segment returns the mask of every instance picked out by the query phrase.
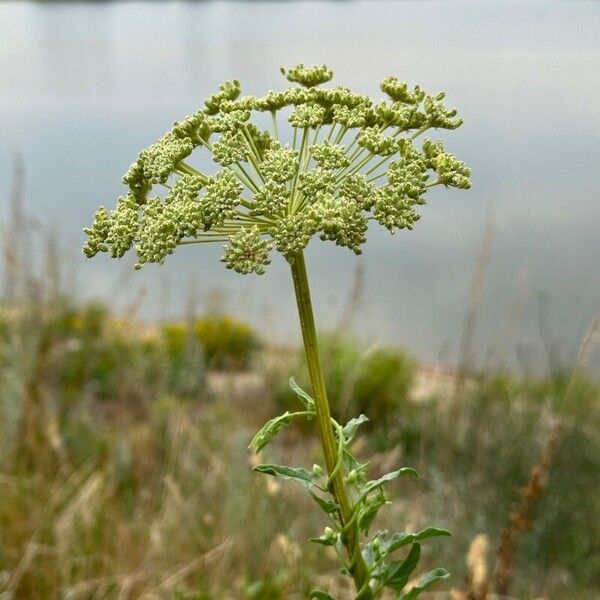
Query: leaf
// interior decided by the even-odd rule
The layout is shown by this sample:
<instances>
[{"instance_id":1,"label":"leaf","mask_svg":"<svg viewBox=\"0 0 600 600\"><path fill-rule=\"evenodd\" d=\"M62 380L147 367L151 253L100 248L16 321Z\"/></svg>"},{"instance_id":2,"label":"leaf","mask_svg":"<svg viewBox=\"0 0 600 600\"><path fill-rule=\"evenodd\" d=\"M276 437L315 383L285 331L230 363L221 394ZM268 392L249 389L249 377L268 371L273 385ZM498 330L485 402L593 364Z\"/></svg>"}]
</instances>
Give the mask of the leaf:
<instances>
[{"instance_id":1,"label":"leaf","mask_svg":"<svg viewBox=\"0 0 600 600\"><path fill-rule=\"evenodd\" d=\"M404 560L400 561L393 561L386 569L380 577L385 585L399 592L404 588L411 574L416 567L421 553L419 543L414 543Z\"/></svg>"},{"instance_id":2,"label":"leaf","mask_svg":"<svg viewBox=\"0 0 600 600\"><path fill-rule=\"evenodd\" d=\"M365 561L370 570L371 570L380 555L375 552L373 545L376 539L381 539L385 532L378 531L369 542L365 544L362 550L362 554ZM373 574L374 577L377 574Z\"/></svg>"},{"instance_id":3,"label":"leaf","mask_svg":"<svg viewBox=\"0 0 600 600\"><path fill-rule=\"evenodd\" d=\"M386 474L376 480L370 481L362 488L358 502L363 500L370 492L381 486L385 483L406 475L409 475L418 478L418 474L415 469L408 467L404 467Z\"/></svg>"},{"instance_id":4,"label":"leaf","mask_svg":"<svg viewBox=\"0 0 600 600\"><path fill-rule=\"evenodd\" d=\"M358 477L358 480L364 482L366 479L365 473L370 463L359 463L354 456L353 456L346 450L344 453L344 466L348 472L355 471Z\"/></svg>"},{"instance_id":5,"label":"leaf","mask_svg":"<svg viewBox=\"0 0 600 600\"><path fill-rule=\"evenodd\" d=\"M301 467L291 467L283 465L263 464L253 466L253 471L271 475L278 478L297 481L299 483L306 489L310 489L313 484L314 474Z\"/></svg>"},{"instance_id":6,"label":"leaf","mask_svg":"<svg viewBox=\"0 0 600 600\"><path fill-rule=\"evenodd\" d=\"M338 536L334 536L324 534L317 538L309 538L309 541L322 545L327 546L335 546L338 540Z\"/></svg>"},{"instance_id":7,"label":"leaf","mask_svg":"<svg viewBox=\"0 0 600 600\"><path fill-rule=\"evenodd\" d=\"M401 600L413 600L419 596L423 591L435 583L441 580L446 579L451 575L446 569L438 568L424 574L419 581L417 585L412 588L409 592L401 596Z\"/></svg>"},{"instance_id":8,"label":"leaf","mask_svg":"<svg viewBox=\"0 0 600 600\"><path fill-rule=\"evenodd\" d=\"M283 415L270 419L256 434L251 441L249 447L256 453L260 452L274 437L281 429L289 425L293 418L287 410Z\"/></svg>"},{"instance_id":9,"label":"leaf","mask_svg":"<svg viewBox=\"0 0 600 600\"><path fill-rule=\"evenodd\" d=\"M369 421L369 420L364 414L360 414L359 417L351 419L343 428L343 434L346 441L347 442L351 441L354 436L360 425L365 423Z\"/></svg>"},{"instance_id":10,"label":"leaf","mask_svg":"<svg viewBox=\"0 0 600 600\"><path fill-rule=\"evenodd\" d=\"M315 411L315 404L313 398L307 393L298 385L293 377L290 377L289 382L290 388L295 392L298 397L302 402L308 411Z\"/></svg>"},{"instance_id":11,"label":"leaf","mask_svg":"<svg viewBox=\"0 0 600 600\"><path fill-rule=\"evenodd\" d=\"M331 595L325 592L318 590L314 590L310 593L309 600L336 600Z\"/></svg>"},{"instance_id":12,"label":"leaf","mask_svg":"<svg viewBox=\"0 0 600 600\"><path fill-rule=\"evenodd\" d=\"M394 534L387 540L382 539L381 548L382 553L390 553L398 549L403 546L432 537L445 536L451 536L450 532L446 530L432 527L428 527L416 533L407 533L403 532Z\"/></svg>"},{"instance_id":13,"label":"leaf","mask_svg":"<svg viewBox=\"0 0 600 600\"><path fill-rule=\"evenodd\" d=\"M370 528L380 508L386 504L385 494L381 493L376 496L364 500L364 505L361 509L358 519L359 529L366 534Z\"/></svg>"},{"instance_id":14,"label":"leaf","mask_svg":"<svg viewBox=\"0 0 600 600\"><path fill-rule=\"evenodd\" d=\"M324 512L328 514L335 514L339 512L338 504L332 501L323 498L312 492L309 492L311 496Z\"/></svg>"}]
</instances>

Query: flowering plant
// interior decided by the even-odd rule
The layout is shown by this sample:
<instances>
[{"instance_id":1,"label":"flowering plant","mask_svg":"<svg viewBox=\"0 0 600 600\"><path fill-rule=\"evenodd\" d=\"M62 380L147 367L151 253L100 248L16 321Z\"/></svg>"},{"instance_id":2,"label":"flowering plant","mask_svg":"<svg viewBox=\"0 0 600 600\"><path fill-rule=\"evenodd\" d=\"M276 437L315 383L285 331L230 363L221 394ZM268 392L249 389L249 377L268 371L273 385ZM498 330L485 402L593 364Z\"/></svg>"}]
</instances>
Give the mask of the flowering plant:
<instances>
[{"instance_id":1,"label":"flowering plant","mask_svg":"<svg viewBox=\"0 0 600 600\"><path fill-rule=\"evenodd\" d=\"M250 447L259 453L281 429L297 418L316 419L324 454L325 470L317 465L312 470L264 463L255 467L256 471L300 483L330 519L330 526L314 542L336 548L345 573L354 579L357 599L377 598L386 587L399 598L412 599L448 573L438 568L424 575L409 591L404 591L419 558L421 539L449 534L444 529L428 528L416 533L379 533L367 537L379 509L387 503L382 486L393 479L417 474L412 468L402 468L372 481L367 478L367 466L352 456L349 446L365 416L361 415L343 426L331 417L321 365L303 251L314 235L361 254L369 222L374 220L392 232L413 228L428 188L439 185L466 189L470 187L470 170L443 146L443 142L426 139L419 146L416 139L430 129L455 129L463 122L443 104L444 93L432 95L389 76L380 83L387 100L376 102L343 86L320 87L333 78L327 66L308 68L301 64L282 73L293 85L287 89L260 96L242 96L238 80L225 82L198 112L180 122L141 154L122 179L129 189L111 212L101 207L96 213L83 251L89 258L103 251L118 259L133 247L138 256L137 269L148 263L162 263L178 246L211 242L225 242L222 260L228 268L243 274L264 274L273 250L280 252L290 264L313 393L309 395L289 380L304 409L271 419L255 436ZM187 160L196 147L208 152L216 166L213 173L202 172ZM270 130L260 129L251 119L261 113L271 116ZM293 131L287 144L278 133L284 117ZM310 596L318 600L332 599L328 593L316 589ZM410 546L404 559L394 558L398 550ZM164 198L152 194L156 185L165 189Z\"/></svg>"}]
</instances>

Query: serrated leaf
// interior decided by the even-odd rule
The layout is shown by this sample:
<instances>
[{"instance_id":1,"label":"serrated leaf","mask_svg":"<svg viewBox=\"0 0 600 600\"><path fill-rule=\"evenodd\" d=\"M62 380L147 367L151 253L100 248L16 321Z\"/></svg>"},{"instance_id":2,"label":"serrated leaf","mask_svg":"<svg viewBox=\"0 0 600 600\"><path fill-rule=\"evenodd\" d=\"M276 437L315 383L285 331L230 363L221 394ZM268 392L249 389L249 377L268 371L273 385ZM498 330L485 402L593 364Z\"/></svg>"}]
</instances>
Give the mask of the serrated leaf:
<instances>
[{"instance_id":1,"label":"serrated leaf","mask_svg":"<svg viewBox=\"0 0 600 600\"><path fill-rule=\"evenodd\" d=\"M418 597L421 593L435 583L441 580L446 579L451 575L446 569L438 568L428 572L422 576L417 585L416 585L405 594L401 595L401 600L413 600Z\"/></svg>"},{"instance_id":2,"label":"serrated leaf","mask_svg":"<svg viewBox=\"0 0 600 600\"><path fill-rule=\"evenodd\" d=\"M328 514L334 514L338 513L339 509L338 505L334 502L323 498L312 492L309 492L311 496L324 512Z\"/></svg>"},{"instance_id":3,"label":"serrated leaf","mask_svg":"<svg viewBox=\"0 0 600 600\"><path fill-rule=\"evenodd\" d=\"M378 479L367 482L360 492L359 502L372 491L386 483L400 477L409 475L418 478L418 474L415 469L408 467L404 467L384 475Z\"/></svg>"},{"instance_id":4,"label":"serrated leaf","mask_svg":"<svg viewBox=\"0 0 600 600\"><path fill-rule=\"evenodd\" d=\"M420 556L420 543L414 543L404 560L400 561L394 561L388 565L379 578L383 581L384 585L393 589L399 592L404 588L408 581L411 574L416 567Z\"/></svg>"},{"instance_id":5,"label":"serrated leaf","mask_svg":"<svg viewBox=\"0 0 600 600\"><path fill-rule=\"evenodd\" d=\"M354 436L360 425L365 423L369 421L369 420L364 414L360 414L359 417L351 419L343 428L343 434L346 441L347 442L351 441Z\"/></svg>"},{"instance_id":6,"label":"serrated leaf","mask_svg":"<svg viewBox=\"0 0 600 600\"><path fill-rule=\"evenodd\" d=\"M429 527L415 533L408 533L402 532L393 534L390 538L381 540L381 549L382 553L390 553L406 545L432 537L445 536L451 536L450 532L444 529Z\"/></svg>"},{"instance_id":7,"label":"serrated leaf","mask_svg":"<svg viewBox=\"0 0 600 600\"><path fill-rule=\"evenodd\" d=\"M366 499L358 517L359 530L367 534L380 508L386 504L385 494L381 493L376 496Z\"/></svg>"},{"instance_id":8,"label":"serrated leaf","mask_svg":"<svg viewBox=\"0 0 600 600\"><path fill-rule=\"evenodd\" d=\"M310 593L309 600L335 600L335 598L329 594L325 592L318 590L314 590Z\"/></svg>"},{"instance_id":9,"label":"serrated leaf","mask_svg":"<svg viewBox=\"0 0 600 600\"><path fill-rule=\"evenodd\" d=\"M271 475L281 479L292 480L298 482L306 489L310 489L313 484L314 474L301 467L291 467L283 465L265 464L260 464L253 467L253 471Z\"/></svg>"},{"instance_id":10,"label":"serrated leaf","mask_svg":"<svg viewBox=\"0 0 600 600\"><path fill-rule=\"evenodd\" d=\"M290 377L289 382L290 388L294 391L305 407L309 411L315 411L315 404L313 398L307 393L298 385L293 377Z\"/></svg>"},{"instance_id":11,"label":"serrated leaf","mask_svg":"<svg viewBox=\"0 0 600 600\"><path fill-rule=\"evenodd\" d=\"M275 436L281 429L289 425L293 418L287 410L283 415L270 419L256 434L251 441L249 447L256 453L260 452Z\"/></svg>"}]
</instances>

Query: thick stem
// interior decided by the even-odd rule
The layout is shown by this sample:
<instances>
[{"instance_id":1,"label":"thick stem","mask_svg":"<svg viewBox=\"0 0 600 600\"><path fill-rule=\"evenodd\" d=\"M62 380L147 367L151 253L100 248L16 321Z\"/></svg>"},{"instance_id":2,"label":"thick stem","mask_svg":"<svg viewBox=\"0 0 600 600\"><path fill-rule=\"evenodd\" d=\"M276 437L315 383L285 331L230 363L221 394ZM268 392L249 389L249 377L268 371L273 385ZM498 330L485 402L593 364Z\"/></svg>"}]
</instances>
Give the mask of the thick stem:
<instances>
[{"instance_id":1,"label":"thick stem","mask_svg":"<svg viewBox=\"0 0 600 600\"><path fill-rule=\"evenodd\" d=\"M330 410L319 352L309 286L303 253L299 252L291 267L304 345L316 410L316 418L328 474L332 473L336 466L338 451L332 426ZM368 582L368 571L361 553L358 525L355 521L344 535L343 541L348 553L351 573L358 591L357 599L368 600L373 597ZM340 509L340 517L343 527L351 520L352 509L345 483L343 469L338 469L332 481L332 490Z\"/></svg>"}]
</instances>

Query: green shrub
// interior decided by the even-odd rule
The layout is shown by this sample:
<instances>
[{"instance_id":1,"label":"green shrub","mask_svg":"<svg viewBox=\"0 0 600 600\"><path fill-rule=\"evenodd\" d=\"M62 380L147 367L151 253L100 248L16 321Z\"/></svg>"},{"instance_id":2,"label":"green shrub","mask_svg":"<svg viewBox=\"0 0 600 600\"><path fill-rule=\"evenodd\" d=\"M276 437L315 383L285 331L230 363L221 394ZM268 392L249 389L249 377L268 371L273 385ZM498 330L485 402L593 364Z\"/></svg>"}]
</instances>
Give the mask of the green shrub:
<instances>
[{"instance_id":1,"label":"green shrub","mask_svg":"<svg viewBox=\"0 0 600 600\"><path fill-rule=\"evenodd\" d=\"M351 337L330 335L320 340L322 349L322 357L325 368L327 389L333 409L343 422L358 413L363 413L372 421L376 421L381 426L383 434L396 422L407 408L407 398L413 381L414 363L403 351L390 348L368 348ZM293 406L294 399L288 387L282 387L275 393L275 401L281 407L287 409ZM302 361L295 370L299 382L304 386L308 386L308 375Z\"/></svg>"},{"instance_id":2,"label":"green shrub","mask_svg":"<svg viewBox=\"0 0 600 600\"><path fill-rule=\"evenodd\" d=\"M162 335L171 359L176 362L185 354L186 349L195 344L201 348L204 358L205 367L219 370L238 369L244 369L250 366L253 356L259 345L258 339L250 326L229 316L211 316L198 319L191 324L179 322L167 323L162 326Z\"/></svg>"}]
</instances>

